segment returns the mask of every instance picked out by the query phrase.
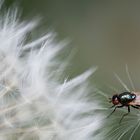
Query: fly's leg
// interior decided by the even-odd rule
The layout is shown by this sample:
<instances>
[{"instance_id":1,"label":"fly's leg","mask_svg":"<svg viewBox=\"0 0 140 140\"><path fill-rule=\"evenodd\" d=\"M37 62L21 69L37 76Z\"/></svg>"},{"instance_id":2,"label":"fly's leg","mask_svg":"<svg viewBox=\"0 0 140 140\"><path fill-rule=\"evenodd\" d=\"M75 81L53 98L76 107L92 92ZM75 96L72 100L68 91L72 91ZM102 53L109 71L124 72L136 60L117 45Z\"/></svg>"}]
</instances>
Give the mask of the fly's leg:
<instances>
[{"instance_id":1,"label":"fly's leg","mask_svg":"<svg viewBox=\"0 0 140 140\"><path fill-rule=\"evenodd\" d=\"M131 105L132 107L136 109L140 109L140 106L135 105L137 106Z\"/></svg>"},{"instance_id":2,"label":"fly's leg","mask_svg":"<svg viewBox=\"0 0 140 140\"><path fill-rule=\"evenodd\" d=\"M121 122L125 116L127 116L130 112L130 106L128 106L128 113L124 114L121 119L119 123L121 123Z\"/></svg>"},{"instance_id":3,"label":"fly's leg","mask_svg":"<svg viewBox=\"0 0 140 140\"><path fill-rule=\"evenodd\" d=\"M112 108L116 106L114 105L110 107L108 108Z\"/></svg>"},{"instance_id":4,"label":"fly's leg","mask_svg":"<svg viewBox=\"0 0 140 140\"><path fill-rule=\"evenodd\" d=\"M116 110L117 108L121 108L125 105L120 105L122 106L115 106L114 110L107 116L107 118L111 116ZM111 108L114 107L113 105Z\"/></svg>"}]
</instances>

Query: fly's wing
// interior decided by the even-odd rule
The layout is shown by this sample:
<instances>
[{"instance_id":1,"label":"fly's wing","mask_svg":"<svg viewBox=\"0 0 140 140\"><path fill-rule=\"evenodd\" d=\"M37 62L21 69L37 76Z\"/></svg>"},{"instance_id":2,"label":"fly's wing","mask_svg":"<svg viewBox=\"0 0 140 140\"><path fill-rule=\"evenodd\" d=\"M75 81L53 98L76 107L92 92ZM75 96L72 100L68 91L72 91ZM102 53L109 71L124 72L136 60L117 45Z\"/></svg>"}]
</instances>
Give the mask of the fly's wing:
<instances>
[{"instance_id":1,"label":"fly's wing","mask_svg":"<svg viewBox=\"0 0 140 140\"><path fill-rule=\"evenodd\" d=\"M136 95L136 99L133 101L128 104L131 105L140 106L140 92L131 92L134 93Z\"/></svg>"}]
</instances>

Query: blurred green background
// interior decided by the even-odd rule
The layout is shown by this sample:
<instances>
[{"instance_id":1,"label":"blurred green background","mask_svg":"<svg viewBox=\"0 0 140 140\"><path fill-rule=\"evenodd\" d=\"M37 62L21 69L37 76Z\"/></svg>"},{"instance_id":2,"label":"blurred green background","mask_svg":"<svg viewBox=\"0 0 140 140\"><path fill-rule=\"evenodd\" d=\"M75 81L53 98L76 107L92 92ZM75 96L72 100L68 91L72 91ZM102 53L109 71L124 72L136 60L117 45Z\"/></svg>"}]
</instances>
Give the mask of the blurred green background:
<instances>
[{"instance_id":1,"label":"blurred green background","mask_svg":"<svg viewBox=\"0 0 140 140\"><path fill-rule=\"evenodd\" d=\"M139 73L140 69L140 6L140 1L116 1L106 0L108 1L100 0L6 0L6 5L9 6L15 2L18 6L22 13L22 18L28 19L38 17L42 17L41 30L46 31L51 30L56 31L60 40L67 38L71 40L70 44L73 48L77 48L77 52L71 63L71 67L69 67L69 71L70 75L76 75L84 71L93 66L98 66L99 68L95 76L96 81L101 85L102 89L108 92L112 93L113 90L107 89L109 85L114 87L120 91L124 90L123 88L115 78L113 73L115 72L123 79L130 89L132 89L128 80L128 77L125 70L125 64L127 64L133 80L136 90L140 90L140 85L139 87L140 79Z\"/></svg>"}]
</instances>

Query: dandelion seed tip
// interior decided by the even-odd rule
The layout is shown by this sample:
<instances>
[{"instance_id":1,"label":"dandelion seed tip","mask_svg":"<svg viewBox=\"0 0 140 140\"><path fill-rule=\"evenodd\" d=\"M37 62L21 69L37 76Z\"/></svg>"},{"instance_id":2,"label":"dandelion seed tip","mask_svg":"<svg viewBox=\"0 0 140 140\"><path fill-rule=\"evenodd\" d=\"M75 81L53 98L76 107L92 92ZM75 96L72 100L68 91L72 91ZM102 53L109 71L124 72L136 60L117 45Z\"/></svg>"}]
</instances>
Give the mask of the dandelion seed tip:
<instances>
[{"instance_id":1,"label":"dandelion seed tip","mask_svg":"<svg viewBox=\"0 0 140 140\"><path fill-rule=\"evenodd\" d=\"M96 72L98 68L97 66L93 67L92 67L88 70L86 72L89 76Z\"/></svg>"}]
</instances>

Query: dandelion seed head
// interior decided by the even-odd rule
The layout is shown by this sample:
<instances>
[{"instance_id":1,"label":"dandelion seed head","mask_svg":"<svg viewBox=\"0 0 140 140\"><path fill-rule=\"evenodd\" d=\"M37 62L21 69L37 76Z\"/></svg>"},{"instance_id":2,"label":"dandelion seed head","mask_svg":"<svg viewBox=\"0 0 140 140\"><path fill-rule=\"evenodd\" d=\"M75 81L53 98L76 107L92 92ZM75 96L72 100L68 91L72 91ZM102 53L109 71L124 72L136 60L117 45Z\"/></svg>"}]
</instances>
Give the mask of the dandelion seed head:
<instances>
[{"instance_id":1,"label":"dandelion seed head","mask_svg":"<svg viewBox=\"0 0 140 140\"><path fill-rule=\"evenodd\" d=\"M38 20L32 20L32 22L20 22L17 13L17 8L8 10L6 13L0 15L0 43L1 41L0 50L0 139L5 140L13 139L23 140L27 139L46 140L88 140L97 139L96 131L102 126L102 115L96 112L96 109L102 107L97 101L92 102L92 101L88 99L91 90L89 82L89 78L98 69L94 67L72 79L66 79L60 80L62 77L67 65L68 61L59 60L59 55L66 49L67 41L55 42L53 33L49 33L35 40L31 40L27 41L28 35L38 24Z\"/></svg>"}]
</instances>

